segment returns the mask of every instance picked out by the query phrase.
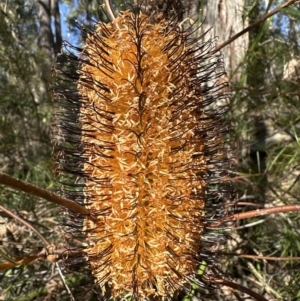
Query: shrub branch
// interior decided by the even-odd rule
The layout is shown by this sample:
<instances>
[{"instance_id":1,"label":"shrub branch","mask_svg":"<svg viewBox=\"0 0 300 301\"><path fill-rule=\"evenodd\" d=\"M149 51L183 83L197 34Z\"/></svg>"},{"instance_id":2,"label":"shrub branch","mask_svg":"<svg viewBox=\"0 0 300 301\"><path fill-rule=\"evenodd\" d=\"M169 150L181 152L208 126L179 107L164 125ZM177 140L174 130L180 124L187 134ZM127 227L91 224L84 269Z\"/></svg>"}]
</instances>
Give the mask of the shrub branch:
<instances>
[{"instance_id":1,"label":"shrub branch","mask_svg":"<svg viewBox=\"0 0 300 301\"><path fill-rule=\"evenodd\" d=\"M293 4L300 3L300 1L298 0L290 0L268 13L264 15L259 19L255 22L236 34L223 43L217 46L213 52L215 52L214 53L219 51L223 48L231 43L238 38L244 34L248 32L266 20L272 16L279 12L283 9Z\"/></svg>"},{"instance_id":2,"label":"shrub branch","mask_svg":"<svg viewBox=\"0 0 300 301\"><path fill-rule=\"evenodd\" d=\"M4 212L12 217L24 225L29 228L35 233L36 233L39 238L43 241L46 246L50 244L49 243L43 235L29 223L20 217L16 215L9 210L0 205L0 210Z\"/></svg>"},{"instance_id":3,"label":"shrub branch","mask_svg":"<svg viewBox=\"0 0 300 301\"><path fill-rule=\"evenodd\" d=\"M50 202L57 204L70 210L73 212L85 215L90 215L89 210L82 206L74 202L64 198L54 193L47 190L34 185L15 178L4 173L0 173L0 184L2 184L24 192L31 195L35 196L40 197Z\"/></svg>"}]
</instances>

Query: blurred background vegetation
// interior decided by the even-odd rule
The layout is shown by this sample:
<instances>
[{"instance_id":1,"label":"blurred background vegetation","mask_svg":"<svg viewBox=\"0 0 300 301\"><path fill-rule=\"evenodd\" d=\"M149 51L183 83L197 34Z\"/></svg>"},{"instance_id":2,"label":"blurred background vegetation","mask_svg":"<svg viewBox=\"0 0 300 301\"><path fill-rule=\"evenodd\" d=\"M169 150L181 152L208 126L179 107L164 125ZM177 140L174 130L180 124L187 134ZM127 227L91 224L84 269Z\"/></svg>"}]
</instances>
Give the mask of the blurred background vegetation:
<instances>
[{"instance_id":1,"label":"blurred background vegetation","mask_svg":"<svg viewBox=\"0 0 300 301\"><path fill-rule=\"evenodd\" d=\"M230 117L234 125L237 148L235 155L238 161L237 176L234 182L238 195L235 205L236 212L241 212L281 205L300 204L300 44L300 4L297 3L282 11L258 26L223 50L227 73L232 93ZM55 191L54 177L55 167L50 134L52 121L53 103L51 99L51 67L65 40L82 46L81 34L70 21L76 20L93 27L91 20L108 19L98 8L98 1L68 0L0 0L0 172L4 172L47 189ZM228 233L230 239L225 249L223 268L226 277L259 293L269 300L300 301L300 260L272 260L243 258L234 254L261 255L281 258L300 256L300 216L295 212L253 218L236 223ZM56 264L42 261L26 266L21 266L0 272L0 300L71 300L59 272L64 274L64 279L74 296L88 283L94 282L89 276L64 269L63 263ZM186 15L203 23L202 29L214 27L210 33L218 36L221 43L283 2L278 0L237 0L231 1L211 0L187 1L178 1ZM41 200L0 185L0 204L33 225L49 242L55 244L58 249L65 246L67 239L59 225L63 213L58 208ZM0 211L0 261L39 252L44 247L39 238L29 229L4 212ZM202 300L240 300L224 287ZM115 12L121 11L125 1L114 1ZM239 292L241 300L253 300ZM97 300L91 290L89 300ZM161 7L164 2L157 0L156 7Z\"/></svg>"}]
</instances>

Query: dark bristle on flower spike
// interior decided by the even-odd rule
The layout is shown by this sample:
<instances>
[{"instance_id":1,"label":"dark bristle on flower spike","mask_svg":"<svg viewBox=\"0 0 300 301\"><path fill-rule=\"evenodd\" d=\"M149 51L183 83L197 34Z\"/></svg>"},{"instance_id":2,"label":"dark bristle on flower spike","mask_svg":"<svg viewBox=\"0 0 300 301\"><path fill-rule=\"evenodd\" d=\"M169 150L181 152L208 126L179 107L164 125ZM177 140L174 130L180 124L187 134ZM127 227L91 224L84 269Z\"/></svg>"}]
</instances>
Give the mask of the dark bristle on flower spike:
<instances>
[{"instance_id":1,"label":"dark bristle on flower spike","mask_svg":"<svg viewBox=\"0 0 300 301\"><path fill-rule=\"evenodd\" d=\"M54 131L58 153L58 169L64 180L61 194L90 209L90 217L68 212L69 231L82 241L82 258L73 259L72 265L81 265L85 262L90 268L101 300L130 296L128 300L171 300L188 294L192 288L198 297L214 287L212 279L217 274L218 252L223 241L222 228L226 227L227 206L232 198L230 179L232 175L228 133L231 125L224 118L228 102L227 83L221 83L224 70L221 53L214 53L214 39L207 38L207 33L195 39L196 26L177 23L176 18L166 19L162 16L153 19L141 12L140 7L136 6L122 13L109 23L97 22L93 30L80 27L87 36L84 47L80 49L67 45L59 60L65 63L56 66L54 92L57 109Z\"/></svg>"}]
</instances>

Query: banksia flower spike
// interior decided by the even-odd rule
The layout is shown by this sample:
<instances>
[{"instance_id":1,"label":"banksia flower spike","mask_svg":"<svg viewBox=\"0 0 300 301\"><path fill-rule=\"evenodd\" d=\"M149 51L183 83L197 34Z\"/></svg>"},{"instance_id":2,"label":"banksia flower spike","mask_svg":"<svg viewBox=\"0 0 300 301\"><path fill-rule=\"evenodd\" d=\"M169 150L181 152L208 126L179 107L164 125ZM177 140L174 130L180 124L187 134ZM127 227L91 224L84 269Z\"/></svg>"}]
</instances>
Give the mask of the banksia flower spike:
<instances>
[{"instance_id":1,"label":"banksia flower spike","mask_svg":"<svg viewBox=\"0 0 300 301\"><path fill-rule=\"evenodd\" d=\"M83 253L103 298L116 297L129 293L132 300L171 299L174 294L189 288L191 282L209 286L210 267L215 263L214 251L221 238L216 229L209 231L209 224L222 219L226 213L225 203L230 195L228 182L229 166L225 135L229 127L222 117L227 107L221 105L228 97L222 90L225 84L219 84L219 79L224 73L220 54L213 54L214 40L203 41L205 36L194 38L195 26L185 29L174 21L169 21L160 16L154 25L147 16L134 7L133 11L125 11L109 24L97 23L93 31L83 28L87 35L84 49L76 49L79 53L78 58L69 50L67 68L57 69L55 95L60 107L57 116L57 134L59 138L59 169L66 175L76 175L76 181L63 189L63 195L83 205L91 212L91 216L70 215L71 229L83 233ZM207 266L206 272L198 276L199 266L204 260Z\"/></svg>"}]
</instances>

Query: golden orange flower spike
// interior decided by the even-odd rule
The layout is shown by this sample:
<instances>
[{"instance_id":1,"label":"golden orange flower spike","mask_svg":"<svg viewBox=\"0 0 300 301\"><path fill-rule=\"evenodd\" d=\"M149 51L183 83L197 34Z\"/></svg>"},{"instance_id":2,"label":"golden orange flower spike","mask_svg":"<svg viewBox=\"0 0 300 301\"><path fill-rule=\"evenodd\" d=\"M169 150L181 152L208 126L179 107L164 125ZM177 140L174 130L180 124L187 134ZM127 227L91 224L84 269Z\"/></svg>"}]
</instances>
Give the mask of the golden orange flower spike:
<instances>
[{"instance_id":1,"label":"golden orange flower spike","mask_svg":"<svg viewBox=\"0 0 300 301\"><path fill-rule=\"evenodd\" d=\"M63 194L88 208L93 216L93 220L82 216L82 222L78 222L78 216L71 216L71 220L85 236L84 253L104 299L130 294L132 300L170 299L173 295L190 286L191 281L204 282L206 274L199 276L197 272L202 261L206 260L208 275L210 265L215 259L208 256L219 242L219 237L209 233L209 223L224 217L224 204L228 195L227 182L229 170L225 138L228 126L221 117L225 110L218 103L228 97L222 91L224 84L219 84L218 79L223 73L222 61L219 54L210 55L215 45L212 40L201 42L202 38L193 38L194 26L184 29L175 22L162 19L153 25L148 17L134 8L134 12L125 11L108 24L99 22L93 31L88 31L86 42L77 60L79 64L77 73L58 70L56 96L63 109L58 114L58 127L62 150L59 157L61 171L78 176L76 182L79 188L72 190L65 189ZM66 77L76 83L73 92L62 85Z\"/></svg>"}]
</instances>

